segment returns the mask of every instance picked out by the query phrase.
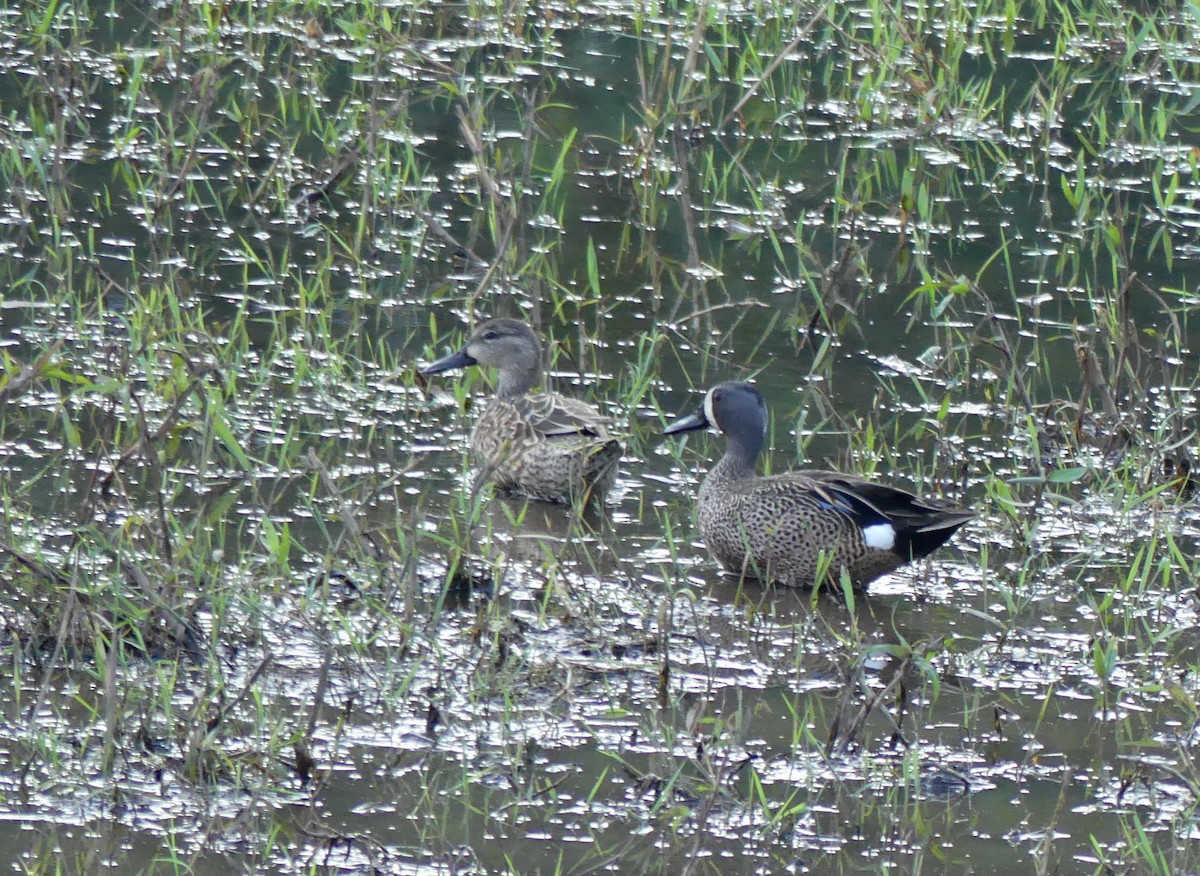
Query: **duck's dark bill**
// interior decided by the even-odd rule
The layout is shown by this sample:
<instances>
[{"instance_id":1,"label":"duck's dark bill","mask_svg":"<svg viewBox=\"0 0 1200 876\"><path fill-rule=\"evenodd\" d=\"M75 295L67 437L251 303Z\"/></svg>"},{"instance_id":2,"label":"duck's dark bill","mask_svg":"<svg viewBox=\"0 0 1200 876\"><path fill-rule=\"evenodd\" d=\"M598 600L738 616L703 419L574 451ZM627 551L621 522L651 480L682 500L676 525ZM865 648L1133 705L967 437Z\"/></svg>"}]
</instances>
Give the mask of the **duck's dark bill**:
<instances>
[{"instance_id":1,"label":"duck's dark bill","mask_svg":"<svg viewBox=\"0 0 1200 876\"><path fill-rule=\"evenodd\" d=\"M449 370L468 367L476 364L476 360L465 352L465 350L460 350L421 368L420 373L424 375L434 374Z\"/></svg>"},{"instance_id":2,"label":"duck's dark bill","mask_svg":"<svg viewBox=\"0 0 1200 876\"><path fill-rule=\"evenodd\" d=\"M706 428L709 424L702 410L698 411L690 415L681 419L677 420L664 429L663 434L668 435L692 431Z\"/></svg>"}]
</instances>

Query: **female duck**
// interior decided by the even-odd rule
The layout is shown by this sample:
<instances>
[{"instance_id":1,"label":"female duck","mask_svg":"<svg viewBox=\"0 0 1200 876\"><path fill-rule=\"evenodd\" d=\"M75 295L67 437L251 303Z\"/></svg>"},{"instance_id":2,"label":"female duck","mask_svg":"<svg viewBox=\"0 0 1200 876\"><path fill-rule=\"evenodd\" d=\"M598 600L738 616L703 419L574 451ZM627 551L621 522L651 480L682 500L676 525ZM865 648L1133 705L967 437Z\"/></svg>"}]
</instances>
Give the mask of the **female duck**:
<instances>
[{"instance_id":1,"label":"female duck","mask_svg":"<svg viewBox=\"0 0 1200 876\"><path fill-rule=\"evenodd\" d=\"M755 463L766 434L767 418L764 400L758 391L746 383L724 383L710 389L700 410L670 425L664 433L675 434L712 426L727 437L726 453L703 480L698 499L700 535L724 569L745 578L760 578L791 587L810 587L828 581L836 584L843 568L856 589L912 560L926 556L947 541L956 530L974 516L971 512L922 499L903 490L832 472L802 471L766 477L755 476Z\"/></svg>"},{"instance_id":2,"label":"female duck","mask_svg":"<svg viewBox=\"0 0 1200 876\"><path fill-rule=\"evenodd\" d=\"M623 445L608 436L607 427L611 420L586 403L551 393L531 391L542 375L542 347L530 325L514 319L496 318L480 324L461 349L420 369L426 375L478 365L498 368L499 380L494 397L474 427L470 441L471 451L482 468L479 478L537 500L557 502L603 498L615 480Z\"/></svg>"}]
</instances>

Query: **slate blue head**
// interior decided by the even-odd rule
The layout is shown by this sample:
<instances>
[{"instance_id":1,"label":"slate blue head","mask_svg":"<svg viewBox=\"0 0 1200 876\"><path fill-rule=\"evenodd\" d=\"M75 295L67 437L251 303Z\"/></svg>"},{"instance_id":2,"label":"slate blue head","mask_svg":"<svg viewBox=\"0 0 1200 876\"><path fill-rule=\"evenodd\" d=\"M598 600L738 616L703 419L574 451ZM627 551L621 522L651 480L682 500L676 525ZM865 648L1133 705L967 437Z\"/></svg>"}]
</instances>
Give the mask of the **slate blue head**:
<instances>
[{"instance_id":1,"label":"slate blue head","mask_svg":"<svg viewBox=\"0 0 1200 876\"><path fill-rule=\"evenodd\" d=\"M709 390L701 407L692 414L674 422L664 430L664 434L677 434L711 427L727 437L729 444L727 454L735 457L740 463L752 467L765 439L768 422L767 409L762 395L751 385L741 382L729 382L715 385Z\"/></svg>"},{"instance_id":2,"label":"slate blue head","mask_svg":"<svg viewBox=\"0 0 1200 876\"><path fill-rule=\"evenodd\" d=\"M536 334L528 324L515 319L495 318L480 324L460 350L421 368L419 373L427 375L474 366L489 366L499 368L500 378L496 393L498 399L524 394L535 385L541 370L541 344Z\"/></svg>"}]
</instances>

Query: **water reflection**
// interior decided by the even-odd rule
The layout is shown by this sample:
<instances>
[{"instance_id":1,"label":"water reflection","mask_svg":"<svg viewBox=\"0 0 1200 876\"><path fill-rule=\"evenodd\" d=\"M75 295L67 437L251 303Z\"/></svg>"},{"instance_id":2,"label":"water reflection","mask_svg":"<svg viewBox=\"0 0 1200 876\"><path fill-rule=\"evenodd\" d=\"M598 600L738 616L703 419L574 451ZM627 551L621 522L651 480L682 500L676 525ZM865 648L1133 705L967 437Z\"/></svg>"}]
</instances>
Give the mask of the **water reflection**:
<instances>
[{"instance_id":1,"label":"water reflection","mask_svg":"<svg viewBox=\"0 0 1200 876\"><path fill-rule=\"evenodd\" d=\"M887 14L850 2L807 24L813 10L710 3L707 31L679 11L619 3L499 10L391 5L299 10L283 4L82 7L19 5L0 13L0 193L5 502L6 575L0 593L5 665L0 847L29 872L180 868L196 872L900 872L1151 871L1147 849L1192 872L1195 799L1196 513L1188 503L1196 408L1194 196L1187 32L1174 10L1123 10L1096 42L1088 25L1106 13L977 9L913 10L898 69L874 47ZM664 448L645 433L720 379L751 379L771 402L774 471L808 462L968 496L982 516L948 554L878 581L855 600L739 582L721 574L695 538L693 503L704 452ZM607 508L578 511L470 491L460 440L483 385L465 380L450 404L429 404L410 366L468 320L501 312L525 314L555 341L558 387L616 412L632 432L622 479ZM146 618L194 618L205 647L171 661L113 643L147 631ZM71 617L88 637L56 649Z\"/></svg>"}]
</instances>

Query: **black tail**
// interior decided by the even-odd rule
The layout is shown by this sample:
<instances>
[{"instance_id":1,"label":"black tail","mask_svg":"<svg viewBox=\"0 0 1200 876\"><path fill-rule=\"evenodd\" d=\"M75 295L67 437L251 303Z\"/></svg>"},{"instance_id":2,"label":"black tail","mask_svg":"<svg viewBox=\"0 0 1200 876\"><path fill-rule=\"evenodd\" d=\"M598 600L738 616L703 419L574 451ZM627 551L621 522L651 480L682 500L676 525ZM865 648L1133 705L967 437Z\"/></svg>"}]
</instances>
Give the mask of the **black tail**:
<instances>
[{"instance_id":1,"label":"black tail","mask_svg":"<svg viewBox=\"0 0 1200 876\"><path fill-rule=\"evenodd\" d=\"M925 557L948 541L959 528L976 516L968 511L948 511L942 513L922 526L901 529L897 534L896 552L906 558L917 559Z\"/></svg>"}]
</instances>

